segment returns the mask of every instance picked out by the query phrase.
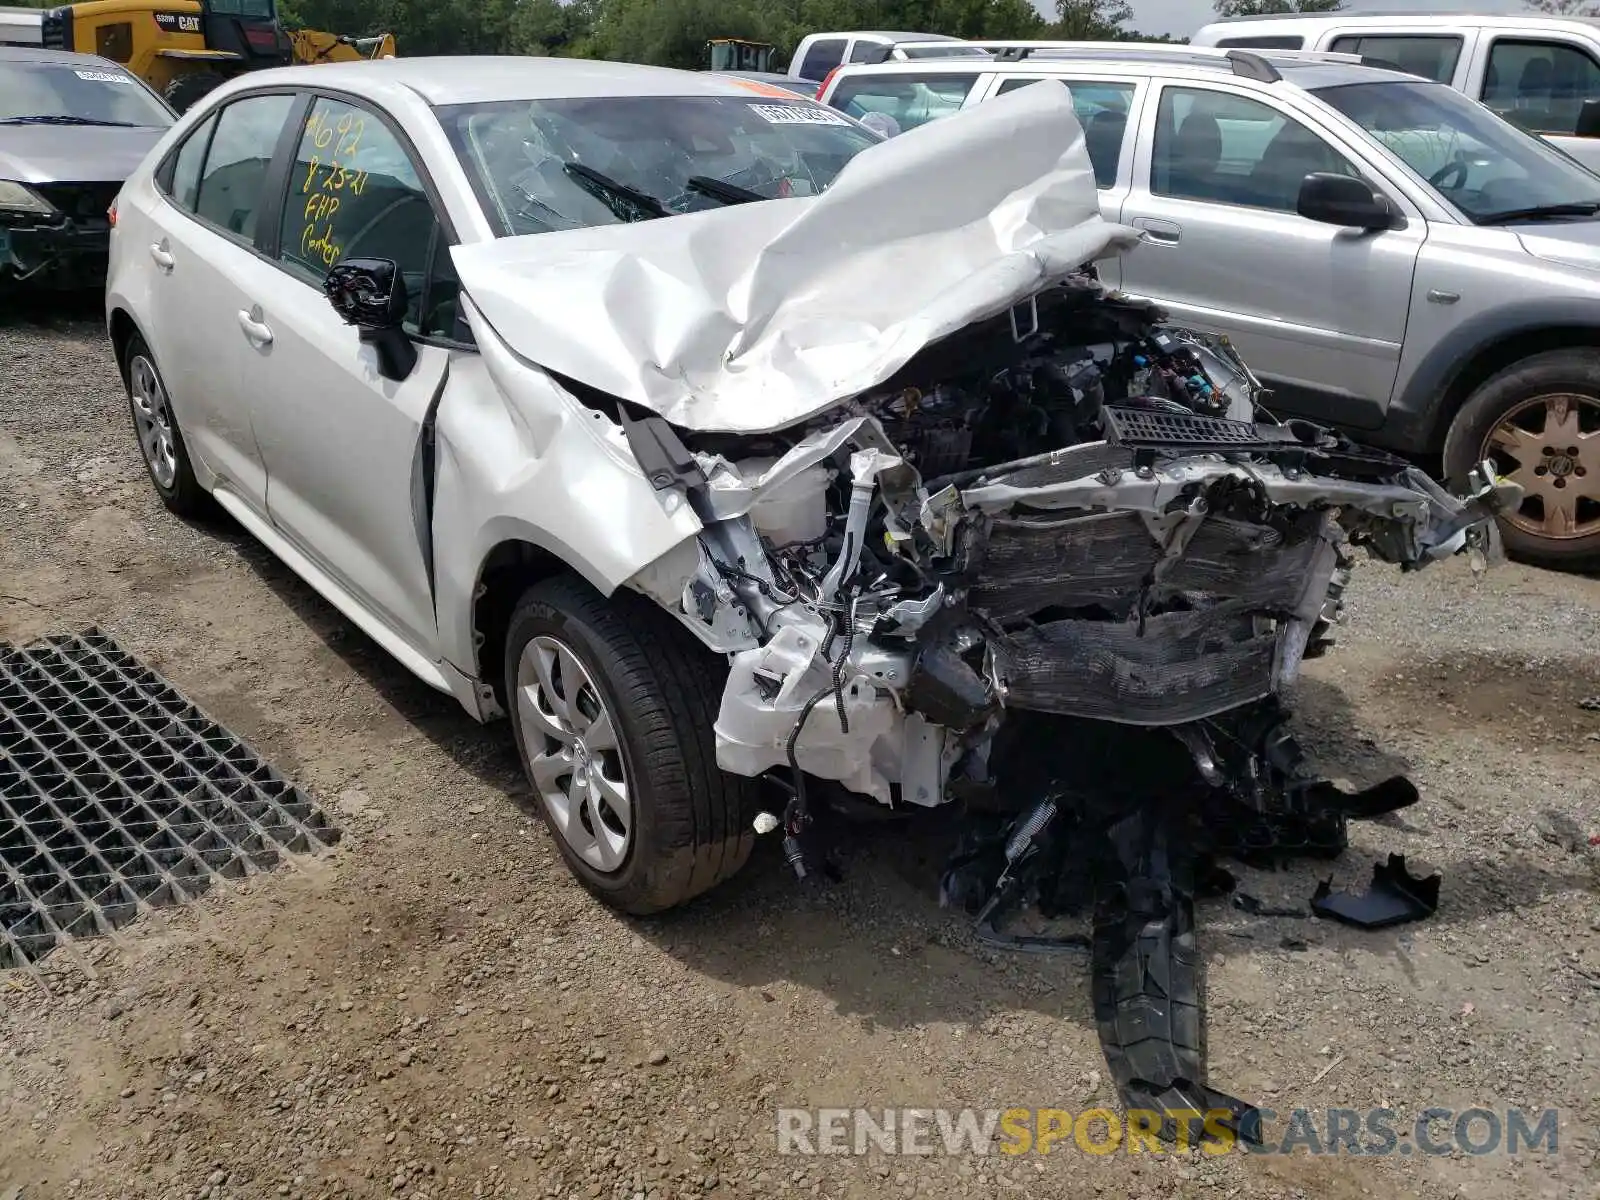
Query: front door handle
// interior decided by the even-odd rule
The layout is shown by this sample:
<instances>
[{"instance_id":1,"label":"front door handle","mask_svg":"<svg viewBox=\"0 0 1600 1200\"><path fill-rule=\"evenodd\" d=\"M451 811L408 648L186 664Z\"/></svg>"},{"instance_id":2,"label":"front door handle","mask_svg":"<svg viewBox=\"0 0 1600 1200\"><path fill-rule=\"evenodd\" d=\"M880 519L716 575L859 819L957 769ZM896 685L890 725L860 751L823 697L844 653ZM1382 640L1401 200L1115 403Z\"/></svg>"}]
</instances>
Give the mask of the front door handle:
<instances>
[{"instance_id":1,"label":"front door handle","mask_svg":"<svg viewBox=\"0 0 1600 1200\"><path fill-rule=\"evenodd\" d=\"M150 243L149 248L150 257L163 272L170 272L175 264L175 259L167 248L168 243L164 240L159 243Z\"/></svg>"},{"instance_id":2,"label":"front door handle","mask_svg":"<svg viewBox=\"0 0 1600 1200\"><path fill-rule=\"evenodd\" d=\"M254 344L264 347L272 344L274 337L271 327L264 322L261 307L258 305L249 310L239 310L237 314L239 324L246 337Z\"/></svg>"},{"instance_id":3,"label":"front door handle","mask_svg":"<svg viewBox=\"0 0 1600 1200\"><path fill-rule=\"evenodd\" d=\"M1175 222L1153 218L1137 217L1130 223L1140 231L1140 240L1150 244L1163 245L1176 245L1181 241L1182 227Z\"/></svg>"}]
</instances>

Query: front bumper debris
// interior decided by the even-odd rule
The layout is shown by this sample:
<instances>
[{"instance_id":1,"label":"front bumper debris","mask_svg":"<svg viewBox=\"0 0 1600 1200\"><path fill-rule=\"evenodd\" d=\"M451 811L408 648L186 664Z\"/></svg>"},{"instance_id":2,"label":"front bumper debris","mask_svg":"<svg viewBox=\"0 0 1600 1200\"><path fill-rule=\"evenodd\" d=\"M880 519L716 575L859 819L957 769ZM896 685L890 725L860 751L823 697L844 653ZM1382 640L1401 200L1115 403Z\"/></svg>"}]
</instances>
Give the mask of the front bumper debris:
<instances>
[{"instance_id":1,"label":"front bumper debris","mask_svg":"<svg viewBox=\"0 0 1600 1200\"><path fill-rule=\"evenodd\" d=\"M121 187L121 182L38 183L29 186L54 210L48 214L32 212L0 211L0 281L54 289L94 288L104 283L109 251L110 222L107 212Z\"/></svg>"},{"instance_id":2,"label":"front bumper debris","mask_svg":"<svg viewBox=\"0 0 1600 1200\"><path fill-rule=\"evenodd\" d=\"M33 222L14 217L0 220L0 280L57 288L83 288L104 283L109 247L109 224L103 222L101 227L87 226L66 217Z\"/></svg>"},{"instance_id":3,"label":"front bumper debris","mask_svg":"<svg viewBox=\"0 0 1600 1200\"><path fill-rule=\"evenodd\" d=\"M818 866L809 780L824 779L893 808L964 803L973 823L941 881L941 901L973 914L982 941L1014 950L1090 952L1095 1010L1109 1065L1129 1106L1222 1109L1238 1136L1252 1138L1260 1121L1250 1106L1207 1087L1198 1029L1204 1017L1192 915L1197 882L1224 877L1215 860L1340 855L1348 824L1416 802L1416 789L1400 778L1351 795L1315 775L1289 731L1281 699L1307 657L1324 651L1359 553L1412 571L1459 553L1488 558L1493 518L1520 494L1484 465L1465 496L1451 495L1407 462L1306 422L1281 423L1262 408L1260 387L1228 345L1162 326L1159 312L1079 278L922 352L880 388L782 436L697 436L688 444L660 416L624 417L626 437L656 489L683 493L703 527L675 576L659 568L639 584L731 664L715 727L719 766L744 776L771 774L791 796L781 817L764 814L758 828L782 830L789 859L802 876ZM1005 933L1007 914L1030 903L1050 915L1092 910L1093 935L1058 939Z\"/></svg>"}]
</instances>

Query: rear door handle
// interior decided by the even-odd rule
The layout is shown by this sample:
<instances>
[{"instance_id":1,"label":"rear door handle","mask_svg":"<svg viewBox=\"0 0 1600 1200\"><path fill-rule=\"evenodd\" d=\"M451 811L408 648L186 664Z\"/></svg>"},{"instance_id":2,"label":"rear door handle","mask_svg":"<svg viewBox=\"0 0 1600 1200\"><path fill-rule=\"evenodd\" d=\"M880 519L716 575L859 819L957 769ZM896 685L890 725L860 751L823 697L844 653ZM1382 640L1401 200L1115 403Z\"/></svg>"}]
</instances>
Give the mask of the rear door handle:
<instances>
[{"instance_id":1,"label":"rear door handle","mask_svg":"<svg viewBox=\"0 0 1600 1200\"><path fill-rule=\"evenodd\" d=\"M1140 238L1143 242L1160 245L1176 245L1181 241L1182 228L1176 222L1153 218L1138 217L1133 219L1131 224L1140 231Z\"/></svg>"},{"instance_id":2,"label":"rear door handle","mask_svg":"<svg viewBox=\"0 0 1600 1200\"><path fill-rule=\"evenodd\" d=\"M153 243L149 245L149 252L152 259L161 270L170 272L176 263L172 254L167 250L167 243L164 241L160 243Z\"/></svg>"},{"instance_id":3,"label":"rear door handle","mask_svg":"<svg viewBox=\"0 0 1600 1200\"><path fill-rule=\"evenodd\" d=\"M272 344L274 337L271 327L264 322L261 308L258 304L250 310L238 310L237 317L241 328L247 338L253 343L259 346L268 346Z\"/></svg>"}]
</instances>

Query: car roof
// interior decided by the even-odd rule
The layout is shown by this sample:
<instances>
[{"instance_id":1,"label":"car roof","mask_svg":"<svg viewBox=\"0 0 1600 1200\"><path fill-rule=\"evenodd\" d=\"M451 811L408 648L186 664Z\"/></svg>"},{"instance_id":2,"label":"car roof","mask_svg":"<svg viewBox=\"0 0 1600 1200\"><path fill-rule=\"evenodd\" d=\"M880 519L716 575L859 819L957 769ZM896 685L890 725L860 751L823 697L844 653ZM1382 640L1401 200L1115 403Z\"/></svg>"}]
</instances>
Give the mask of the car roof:
<instances>
[{"instance_id":1,"label":"car roof","mask_svg":"<svg viewBox=\"0 0 1600 1200\"><path fill-rule=\"evenodd\" d=\"M1216 18L1207 25L1236 25L1260 22L1303 22L1309 24L1347 23L1352 22L1372 25L1387 24L1461 26L1499 25L1530 28L1580 24L1591 29L1600 27L1600 18L1509 13L1493 14L1456 13L1434 9L1392 10L1342 10L1322 13L1290 12Z\"/></svg>"},{"instance_id":2,"label":"car roof","mask_svg":"<svg viewBox=\"0 0 1600 1200\"><path fill-rule=\"evenodd\" d=\"M124 67L108 59L94 55L35 47L0 45L0 62L33 62L83 66L92 65L97 69L109 68L126 73Z\"/></svg>"},{"instance_id":3,"label":"car roof","mask_svg":"<svg viewBox=\"0 0 1600 1200\"><path fill-rule=\"evenodd\" d=\"M324 86L358 93L367 88L402 87L418 94L431 105L566 98L652 96L735 96L748 99L749 88L712 73L585 59L523 56L425 56L289 67L248 73L251 86L271 85Z\"/></svg>"},{"instance_id":4,"label":"car roof","mask_svg":"<svg viewBox=\"0 0 1600 1200\"><path fill-rule=\"evenodd\" d=\"M837 81L860 76L937 73L986 73L1044 75L1087 69L1149 76L1203 78L1210 75L1234 79L1247 78L1235 71L1234 62L1224 51L1162 44L1106 43L1104 49L1050 48L1036 50L1020 60L998 59L978 62L962 59L917 60L841 66ZM1286 84L1305 90L1350 84L1387 81L1428 82L1406 73L1336 60L1315 60L1276 55L1269 51L1246 50L1247 55L1266 60Z\"/></svg>"},{"instance_id":5,"label":"car roof","mask_svg":"<svg viewBox=\"0 0 1600 1200\"><path fill-rule=\"evenodd\" d=\"M964 40L950 35L904 31L856 30L852 31L828 32L809 35L813 38L866 38L896 42L921 41L958 42Z\"/></svg>"}]
</instances>

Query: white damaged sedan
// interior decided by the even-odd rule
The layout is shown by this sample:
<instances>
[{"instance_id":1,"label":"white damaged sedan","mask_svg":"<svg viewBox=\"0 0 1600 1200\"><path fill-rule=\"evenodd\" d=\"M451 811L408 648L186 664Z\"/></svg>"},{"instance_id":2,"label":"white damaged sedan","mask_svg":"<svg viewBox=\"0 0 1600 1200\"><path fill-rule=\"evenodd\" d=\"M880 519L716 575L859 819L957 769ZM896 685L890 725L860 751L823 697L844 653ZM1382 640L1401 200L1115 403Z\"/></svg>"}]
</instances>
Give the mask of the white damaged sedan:
<instances>
[{"instance_id":1,"label":"white damaged sedan","mask_svg":"<svg viewBox=\"0 0 1600 1200\"><path fill-rule=\"evenodd\" d=\"M560 59L417 59L250 73L191 109L125 186L116 205L106 306L140 444L157 492L180 515L217 503L396 658L482 721L508 714L528 774L571 870L609 903L636 914L671 907L729 877L749 857L756 829L779 829L802 872L815 812L837 794L913 809L1005 789L997 738L1015 716L1172 730L1210 782L1231 770L1211 739L1218 720L1274 697L1322 640L1355 545L1409 568L1474 546L1508 488L1486 474L1473 497L1452 498L1407 464L1308 425L1272 421L1246 366L1224 346L1163 326L1161 313L1103 290L1093 271L1132 235L1099 217L1094 179L1066 89L1042 83L889 142L804 98L706 75Z\"/></svg>"}]
</instances>

